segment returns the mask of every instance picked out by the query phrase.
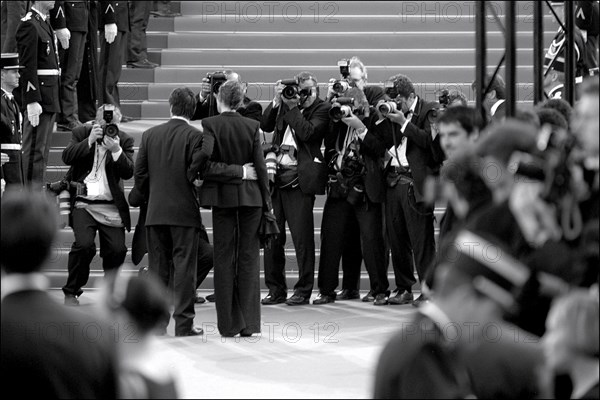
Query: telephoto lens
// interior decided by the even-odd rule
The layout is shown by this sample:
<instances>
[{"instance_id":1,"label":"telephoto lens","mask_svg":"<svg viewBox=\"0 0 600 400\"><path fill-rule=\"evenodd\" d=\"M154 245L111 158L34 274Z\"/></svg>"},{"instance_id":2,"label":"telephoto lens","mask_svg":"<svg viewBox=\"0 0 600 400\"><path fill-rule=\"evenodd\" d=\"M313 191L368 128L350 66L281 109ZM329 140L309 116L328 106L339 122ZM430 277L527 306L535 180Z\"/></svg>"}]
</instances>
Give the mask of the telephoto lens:
<instances>
[{"instance_id":1,"label":"telephoto lens","mask_svg":"<svg viewBox=\"0 0 600 400\"><path fill-rule=\"evenodd\" d=\"M70 194L68 190L62 190L59 194L57 198L59 209L59 215L60 213L59 222L60 228L64 228L64 227L68 226L69 217L70 213Z\"/></svg>"},{"instance_id":2,"label":"telephoto lens","mask_svg":"<svg viewBox=\"0 0 600 400\"><path fill-rule=\"evenodd\" d=\"M350 88L350 84L347 81L343 80L339 80L334 82L332 88L336 93L340 94L345 92Z\"/></svg>"},{"instance_id":3,"label":"telephoto lens","mask_svg":"<svg viewBox=\"0 0 600 400\"><path fill-rule=\"evenodd\" d=\"M397 111L397 107L396 103L391 101L387 101L379 105L378 109L381 114L385 116L386 115L390 113L393 113Z\"/></svg>"},{"instance_id":4,"label":"telephoto lens","mask_svg":"<svg viewBox=\"0 0 600 400\"><path fill-rule=\"evenodd\" d=\"M274 152L270 152L266 154L265 159L266 166L268 177L270 181L274 182L277 166L277 162L276 155Z\"/></svg>"}]
</instances>

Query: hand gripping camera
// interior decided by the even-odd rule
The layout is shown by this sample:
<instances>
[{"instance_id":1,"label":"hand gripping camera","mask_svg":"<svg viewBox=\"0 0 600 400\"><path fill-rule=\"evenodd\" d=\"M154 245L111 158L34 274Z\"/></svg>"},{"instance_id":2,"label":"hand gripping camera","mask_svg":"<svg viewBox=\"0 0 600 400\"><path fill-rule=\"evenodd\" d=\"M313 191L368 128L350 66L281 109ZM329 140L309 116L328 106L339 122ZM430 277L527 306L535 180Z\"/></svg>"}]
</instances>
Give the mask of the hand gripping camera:
<instances>
[{"instance_id":1,"label":"hand gripping camera","mask_svg":"<svg viewBox=\"0 0 600 400\"><path fill-rule=\"evenodd\" d=\"M227 80L227 76L221 71L216 71L218 72L208 73L205 79L205 81L210 83L212 93L217 94L222 84L226 82Z\"/></svg>"},{"instance_id":2,"label":"hand gripping camera","mask_svg":"<svg viewBox=\"0 0 600 400\"><path fill-rule=\"evenodd\" d=\"M337 97L332 107L329 111L329 115L332 120L338 121L345 117L350 116L355 110L354 102L354 98L348 97Z\"/></svg>"}]
</instances>

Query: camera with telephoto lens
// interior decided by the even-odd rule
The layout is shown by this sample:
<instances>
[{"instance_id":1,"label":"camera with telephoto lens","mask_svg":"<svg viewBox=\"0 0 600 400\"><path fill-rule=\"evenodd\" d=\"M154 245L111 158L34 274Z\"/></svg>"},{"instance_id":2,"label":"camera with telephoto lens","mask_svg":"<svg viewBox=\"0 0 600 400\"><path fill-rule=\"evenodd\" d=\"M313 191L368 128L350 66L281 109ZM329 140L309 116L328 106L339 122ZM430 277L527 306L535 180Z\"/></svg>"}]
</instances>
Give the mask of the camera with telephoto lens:
<instances>
[{"instance_id":1,"label":"camera with telephoto lens","mask_svg":"<svg viewBox=\"0 0 600 400\"><path fill-rule=\"evenodd\" d=\"M447 89L443 89L439 92L438 97L438 102L443 109L447 108L450 104L450 99L449 92Z\"/></svg>"},{"instance_id":2,"label":"camera with telephoto lens","mask_svg":"<svg viewBox=\"0 0 600 400\"><path fill-rule=\"evenodd\" d=\"M294 98L294 97L300 93L299 82L298 78L296 77L292 79L287 79L281 80L281 84L285 86L282 90L282 96L285 98L289 100Z\"/></svg>"},{"instance_id":3,"label":"camera with telephoto lens","mask_svg":"<svg viewBox=\"0 0 600 400\"><path fill-rule=\"evenodd\" d=\"M337 80L333 83L332 88L335 93L341 94L347 91L351 87L353 87L353 83L349 78L348 80L349 74L349 69L350 61L346 59L341 59L343 60L338 61L338 65L342 79Z\"/></svg>"},{"instance_id":4,"label":"camera with telephoto lens","mask_svg":"<svg viewBox=\"0 0 600 400\"><path fill-rule=\"evenodd\" d=\"M210 83L212 93L217 94L219 90L223 83L227 82L227 77L224 72L219 71L211 73L207 73L205 80L205 81Z\"/></svg>"},{"instance_id":5,"label":"camera with telephoto lens","mask_svg":"<svg viewBox=\"0 0 600 400\"><path fill-rule=\"evenodd\" d=\"M57 195L64 191L71 191L72 188L75 196L87 196L87 187L85 183L75 182L70 182L66 179L62 179L62 180L50 183L46 183L46 190L51 192Z\"/></svg>"},{"instance_id":6,"label":"camera with telephoto lens","mask_svg":"<svg viewBox=\"0 0 600 400\"><path fill-rule=\"evenodd\" d=\"M361 115L365 111L361 108L356 108L354 104L354 98L348 97L337 97L334 101L332 106L329 111L329 117L335 121L339 121L343 118L350 116L353 112L356 115Z\"/></svg>"},{"instance_id":7,"label":"camera with telephoto lens","mask_svg":"<svg viewBox=\"0 0 600 400\"><path fill-rule=\"evenodd\" d=\"M114 106L110 105L105 105L103 113L103 119L106 124L102 127L103 131L102 138L97 140L98 143L101 144L106 136L113 138L117 137L119 133L119 129L117 125L112 122L114 115Z\"/></svg>"},{"instance_id":8,"label":"camera with telephoto lens","mask_svg":"<svg viewBox=\"0 0 600 400\"><path fill-rule=\"evenodd\" d=\"M397 105L394 101L387 101L382 103L378 106L378 108L379 112L384 116L388 115L390 113L394 113L398 110Z\"/></svg>"}]
</instances>

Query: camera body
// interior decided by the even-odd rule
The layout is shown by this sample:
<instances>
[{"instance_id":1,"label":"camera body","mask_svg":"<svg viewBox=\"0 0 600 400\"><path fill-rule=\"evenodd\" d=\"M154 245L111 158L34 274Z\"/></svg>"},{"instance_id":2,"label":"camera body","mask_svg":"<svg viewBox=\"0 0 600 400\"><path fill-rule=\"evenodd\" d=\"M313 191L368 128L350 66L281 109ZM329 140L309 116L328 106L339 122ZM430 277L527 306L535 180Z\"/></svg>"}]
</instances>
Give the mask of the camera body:
<instances>
[{"instance_id":1,"label":"camera body","mask_svg":"<svg viewBox=\"0 0 600 400\"><path fill-rule=\"evenodd\" d=\"M211 93L217 94L222 84L226 82L227 81L227 77L224 72L220 71L218 71L211 73L207 73L205 80L210 83L211 89Z\"/></svg>"},{"instance_id":2,"label":"camera body","mask_svg":"<svg viewBox=\"0 0 600 400\"><path fill-rule=\"evenodd\" d=\"M299 81L296 77L292 79L287 79L281 80L281 84L285 86L284 87L282 91L282 96L288 100L293 99L296 95L300 93L299 82Z\"/></svg>"},{"instance_id":3,"label":"camera body","mask_svg":"<svg viewBox=\"0 0 600 400\"><path fill-rule=\"evenodd\" d=\"M101 139L98 139L98 144L101 144L106 136L113 138L117 137L119 133L119 129L116 124L112 123L114 116L114 105L105 105L103 113L103 120L107 123L103 127L103 134Z\"/></svg>"},{"instance_id":4,"label":"camera body","mask_svg":"<svg viewBox=\"0 0 600 400\"><path fill-rule=\"evenodd\" d=\"M333 105L329 111L329 117L335 121L338 121L344 118L349 116L353 113L360 116L363 112L362 108L356 108L354 103L355 99L351 97L337 97L334 101Z\"/></svg>"},{"instance_id":5,"label":"camera body","mask_svg":"<svg viewBox=\"0 0 600 400\"><path fill-rule=\"evenodd\" d=\"M441 107L444 109L448 107L450 103L449 91L447 89L443 89L439 92L438 97L438 101Z\"/></svg>"}]
</instances>

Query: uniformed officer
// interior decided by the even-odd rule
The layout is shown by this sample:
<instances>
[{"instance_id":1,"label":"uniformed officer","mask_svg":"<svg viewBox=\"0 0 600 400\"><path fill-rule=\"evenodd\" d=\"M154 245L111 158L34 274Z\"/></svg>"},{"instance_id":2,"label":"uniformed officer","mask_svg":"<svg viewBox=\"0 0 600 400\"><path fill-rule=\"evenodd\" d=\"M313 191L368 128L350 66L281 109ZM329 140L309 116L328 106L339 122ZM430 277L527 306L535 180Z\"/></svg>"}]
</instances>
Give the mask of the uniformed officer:
<instances>
[{"instance_id":1,"label":"uniformed officer","mask_svg":"<svg viewBox=\"0 0 600 400\"><path fill-rule=\"evenodd\" d=\"M81 71L88 30L88 24L90 5L88 0L73 0L69 1L57 1L50 13L51 24L54 29L60 44L59 53L61 68L61 80L60 87L61 107L62 111L58 120L58 128L65 130L71 130L81 125L78 114L77 87Z\"/></svg>"},{"instance_id":2,"label":"uniformed officer","mask_svg":"<svg viewBox=\"0 0 600 400\"><path fill-rule=\"evenodd\" d=\"M1 152L7 155L9 160L2 167L2 177L8 186L13 185L23 185L23 177L21 159L22 119L19 107L12 94L13 90L19 86L19 70L23 68L19 64L18 54L14 53L2 53L1 58L1 86L2 90L1 105L1 123L0 142Z\"/></svg>"},{"instance_id":3,"label":"uniformed officer","mask_svg":"<svg viewBox=\"0 0 600 400\"><path fill-rule=\"evenodd\" d=\"M17 30L17 41L19 56L23 66L21 86L23 104L26 108L23 131L23 167L25 182L40 190L45 179L45 173L50 147L50 137L57 114L60 110L60 98L59 91L60 71L56 39L48 18L48 13L54 6L55 1L34 1L30 10L23 19Z\"/></svg>"},{"instance_id":4,"label":"uniformed officer","mask_svg":"<svg viewBox=\"0 0 600 400\"><path fill-rule=\"evenodd\" d=\"M100 23L101 39L104 35L105 40L101 40L101 52L99 65L100 81L100 89L102 93L101 101L105 104L112 104L120 107L120 99L117 85L119 81L122 69L123 60L123 56L127 43L125 34L130 31L129 12L128 1L101 1L100 18Z\"/></svg>"}]
</instances>

